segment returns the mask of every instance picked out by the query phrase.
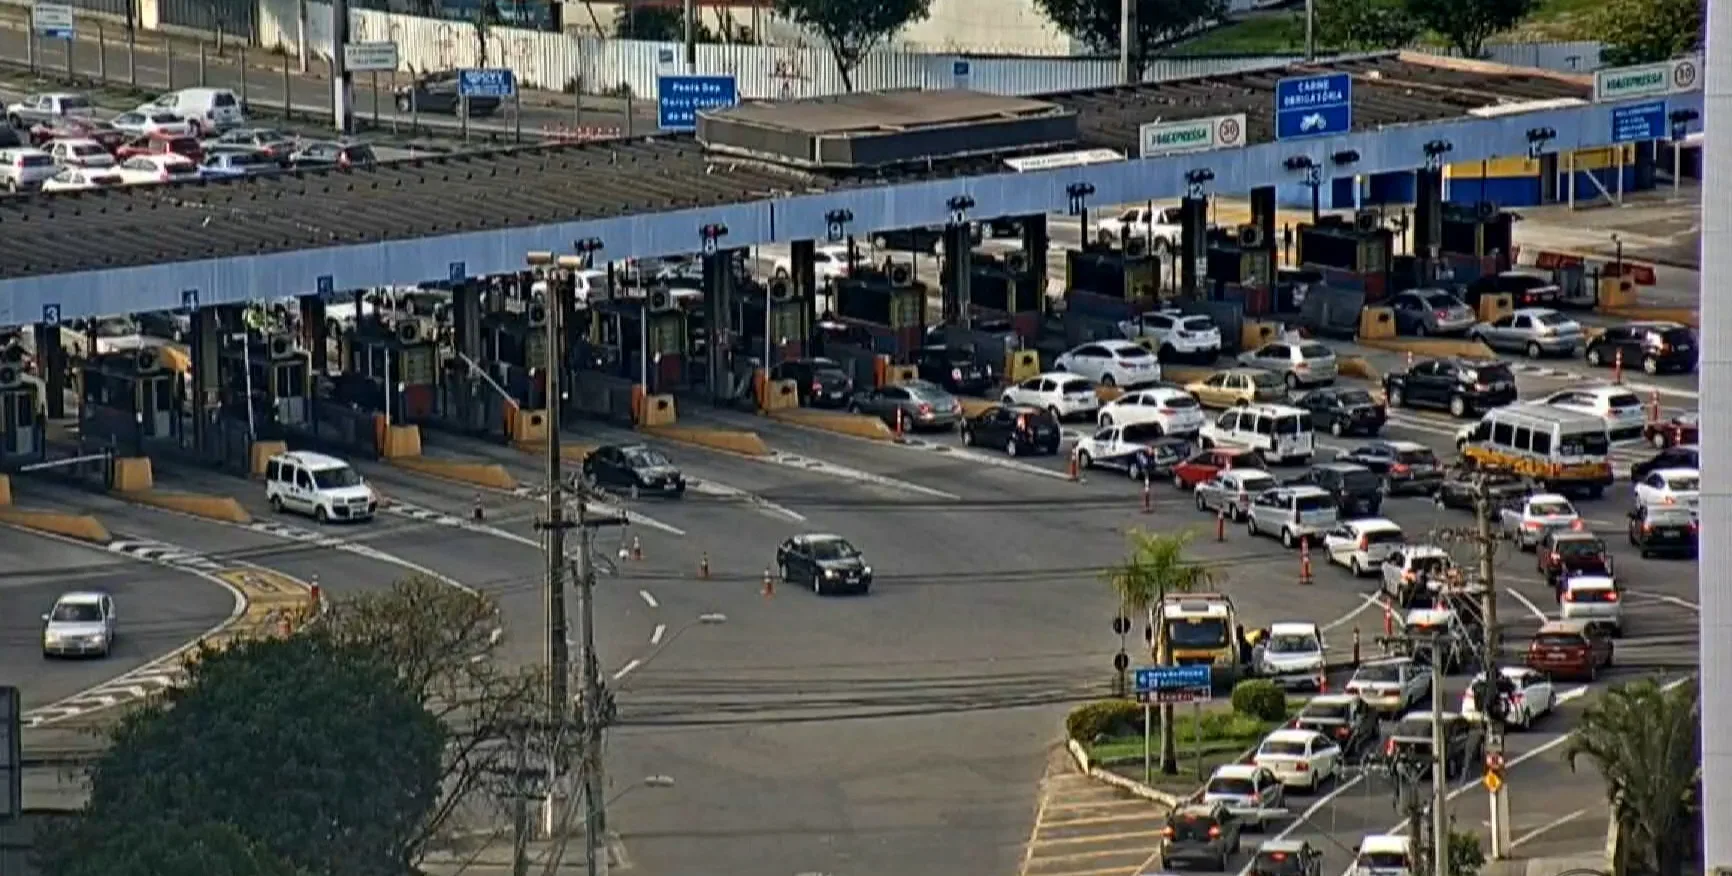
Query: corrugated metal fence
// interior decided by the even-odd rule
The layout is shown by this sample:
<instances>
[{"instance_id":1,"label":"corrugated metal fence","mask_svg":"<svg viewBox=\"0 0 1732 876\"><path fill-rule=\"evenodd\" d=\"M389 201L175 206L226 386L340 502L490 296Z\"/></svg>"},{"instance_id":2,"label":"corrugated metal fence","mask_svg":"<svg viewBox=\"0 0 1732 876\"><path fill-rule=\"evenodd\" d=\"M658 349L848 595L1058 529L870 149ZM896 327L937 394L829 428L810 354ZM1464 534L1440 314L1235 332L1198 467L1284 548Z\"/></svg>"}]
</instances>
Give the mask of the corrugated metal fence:
<instances>
[{"instance_id":1,"label":"corrugated metal fence","mask_svg":"<svg viewBox=\"0 0 1732 876\"><path fill-rule=\"evenodd\" d=\"M258 22L261 5L255 0L157 0L160 20L165 24L238 36L252 42L259 39Z\"/></svg>"}]
</instances>

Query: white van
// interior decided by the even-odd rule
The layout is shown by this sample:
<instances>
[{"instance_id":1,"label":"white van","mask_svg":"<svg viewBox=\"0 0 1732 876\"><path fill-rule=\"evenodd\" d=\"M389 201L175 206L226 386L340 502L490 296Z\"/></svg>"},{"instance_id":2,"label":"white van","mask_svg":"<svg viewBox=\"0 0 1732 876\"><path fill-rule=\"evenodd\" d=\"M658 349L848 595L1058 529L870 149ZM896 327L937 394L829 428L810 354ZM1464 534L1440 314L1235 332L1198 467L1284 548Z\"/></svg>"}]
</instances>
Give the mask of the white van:
<instances>
[{"instance_id":1,"label":"white van","mask_svg":"<svg viewBox=\"0 0 1732 876\"><path fill-rule=\"evenodd\" d=\"M377 495L345 461L325 455L305 452L289 452L272 457L267 464L265 478L267 500L275 512L293 511L314 516L319 522L365 520L374 517L378 502Z\"/></svg>"},{"instance_id":2,"label":"white van","mask_svg":"<svg viewBox=\"0 0 1732 876\"><path fill-rule=\"evenodd\" d=\"M1414 876L1411 841L1408 837L1399 835L1365 835L1356 849L1354 861L1348 871L1348 876Z\"/></svg>"},{"instance_id":3,"label":"white van","mask_svg":"<svg viewBox=\"0 0 1732 876\"><path fill-rule=\"evenodd\" d=\"M233 91L223 88L194 87L171 92L139 107L139 112L168 111L184 117L195 126L195 134L208 135L243 126L246 122L243 104Z\"/></svg>"},{"instance_id":4,"label":"white van","mask_svg":"<svg viewBox=\"0 0 1732 876\"><path fill-rule=\"evenodd\" d=\"M1213 423L1205 423L1200 432L1204 447L1231 445L1259 450L1269 463L1296 462L1309 463L1315 452L1315 434L1310 416L1307 412L1295 407L1275 404L1261 404L1238 407L1221 414Z\"/></svg>"}]
</instances>

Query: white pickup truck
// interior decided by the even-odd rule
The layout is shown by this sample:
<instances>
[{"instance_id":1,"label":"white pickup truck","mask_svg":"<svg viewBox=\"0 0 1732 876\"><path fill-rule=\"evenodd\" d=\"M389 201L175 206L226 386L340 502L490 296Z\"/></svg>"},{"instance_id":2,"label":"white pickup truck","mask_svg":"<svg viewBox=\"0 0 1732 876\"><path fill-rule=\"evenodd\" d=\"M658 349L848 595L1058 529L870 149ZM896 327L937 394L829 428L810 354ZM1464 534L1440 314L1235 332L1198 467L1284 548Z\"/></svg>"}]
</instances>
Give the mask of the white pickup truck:
<instances>
[{"instance_id":1,"label":"white pickup truck","mask_svg":"<svg viewBox=\"0 0 1732 876\"><path fill-rule=\"evenodd\" d=\"M1135 207L1123 211L1117 215L1097 220L1096 239L1103 243L1112 243L1127 238L1147 238L1151 250L1159 255L1176 250L1181 239L1181 214L1179 208L1157 208Z\"/></svg>"}]
</instances>

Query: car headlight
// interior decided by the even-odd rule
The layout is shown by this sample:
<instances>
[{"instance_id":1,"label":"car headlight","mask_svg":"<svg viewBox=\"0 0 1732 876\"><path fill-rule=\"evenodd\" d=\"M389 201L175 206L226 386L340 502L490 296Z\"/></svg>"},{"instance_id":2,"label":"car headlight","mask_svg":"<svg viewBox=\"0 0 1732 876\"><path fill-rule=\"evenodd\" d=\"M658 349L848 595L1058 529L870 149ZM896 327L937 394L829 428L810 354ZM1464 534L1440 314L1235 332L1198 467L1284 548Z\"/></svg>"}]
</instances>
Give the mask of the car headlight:
<instances>
[{"instance_id":1,"label":"car headlight","mask_svg":"<svg viewBox=\"0 0 1732 876\"><path fill-rule=\"evenodd\" d=\"M863 569L863 575L870 577L873 573L873 569L869 566L865 566Z\"/></svg>"},{"instance_id":2,"label":"car headlight","mask_svg":"<svg viewBox=\"0 0 1732 876\"><path fill-rule=\"evenodd\" d=\"M61 634L54 632L44 632L44 641L51 644L57 644L61 642L63 638Z\"/></svg>"},{"instance_id":3,"label":"car headlight","mask_svg":"<svg viewBox=\"0 0 1732 876\"><path fill-rule=\"evenodd\" d=\"M838 574L836 570L832 569L826 569L824 572L825 577L830 578L837 577Z\"/></svg>"}]
</instances>

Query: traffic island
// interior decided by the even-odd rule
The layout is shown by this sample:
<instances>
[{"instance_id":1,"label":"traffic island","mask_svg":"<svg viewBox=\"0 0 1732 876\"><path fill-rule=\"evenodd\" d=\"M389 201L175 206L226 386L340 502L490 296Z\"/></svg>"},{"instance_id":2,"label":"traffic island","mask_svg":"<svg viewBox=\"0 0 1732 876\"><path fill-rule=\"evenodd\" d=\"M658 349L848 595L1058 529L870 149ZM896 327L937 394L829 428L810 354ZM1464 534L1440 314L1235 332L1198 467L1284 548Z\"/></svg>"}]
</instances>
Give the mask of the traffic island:
<instances>
[{"instance_id":1,"label":"traffic island","mask_svg":"<svg viewBox=\"0 0 1732 876\"><path fill-rule=\"evenodd\" d=\"M377 443L381 451L381 457L391 466L414 473L453 482L501 490L512 490L518 486L518 481L501 464L430 456L424 455L419 429L415 425L399 426L386 424L382 416L375 421Z\"/></svg>"},{"instance_id":2,"label":"traffic island","mask_svg":"<svg viewBox=\"0 0 1732 876\"><path fill-rule=\"evenodd\" d=\"M1373 383L1381 383L1382 375L1366 358L1357 356L1347 356L1338 358L1338 368L1340 376L1363 380Z\"/></svg>"},{"instance_id":3,"label":"traffic island","mask_svg":"<svg viewBox=\"0 0 1732 876\"><path fill-rule=\"evenodd\" d=\"M971 418L978 416L986 410L1000 403L994 399L971 398L958 398L965 416Z\"/></svg>"},{"instance_id":4,"label":"traffic island","mask_svg":"<svg viewBox=\"0 0 1732 876\"><path fill-rule=\"evenodd\" d=\"M1633 321L1654 321L1673 322L1699 329L1700 319L1700 310L1689 308L1675 308L1651 306L1633 305L1621 307L1599 307L1596 312L1621 319Z\"/></svg>"},{"instance_id":5,"label":"traffic island","mask_svg":"<svg viewBox=\"0 0 1732 876\"><path fill-rule=\"evenodd\" d=\"M247 524L252 523L252 517L238 501L232 497L155 489L153 468L149 457L116 458L113 462L112 494L125 501L144 506L226 523Z\"/></svg>"},{"instance_id":6,"label":"traffic island","mask_svg":"<svg viewBox=\"0 0 1732 876\"><path fill-rule=\"evenodd\" d=\"M877 441L894 441L895 435L881 419L867 415L805 409L789 409L766 414L772 419L790 424L853 437Z\"/></svg>"},{"instance_id":7,"label":"traffic island","mask_svg":"<svg viewBox=\"0 0 1732 876\"><path fill-rule=\"evenodd\" d=\"M640 429L645 436L752 457L763 457L771 455L771 451L759 435L754 432L739 430L680 426L653 426Z\"/></svg>"},{"instance_id":8,"label":"traffic island","mask_svg":"<svg viewBox=\"0 0 1732 876\"><path fill-rule=\"evenodd\" d=\"M9 477L0 474L0 524L98 544L106 544L112 540L111 533L93 516L21 509L13 506Z\"/></svg>"},{"instance_id":9,"label":"traffic island","mask_svg":"<svg viewBox=\"0 0 1732 876\"><path fill-rule=\"evenodd\" d=\"M187 653L188 660L197 660L201 654L223 649L239 641L290 635L321 612L320 597L312 586L295 578L272 570L254 567L237 567L215 572L216 577L232 588L241 598L241 608L229 623L199 640Z\"/></svg>"}]
</instances>

